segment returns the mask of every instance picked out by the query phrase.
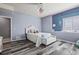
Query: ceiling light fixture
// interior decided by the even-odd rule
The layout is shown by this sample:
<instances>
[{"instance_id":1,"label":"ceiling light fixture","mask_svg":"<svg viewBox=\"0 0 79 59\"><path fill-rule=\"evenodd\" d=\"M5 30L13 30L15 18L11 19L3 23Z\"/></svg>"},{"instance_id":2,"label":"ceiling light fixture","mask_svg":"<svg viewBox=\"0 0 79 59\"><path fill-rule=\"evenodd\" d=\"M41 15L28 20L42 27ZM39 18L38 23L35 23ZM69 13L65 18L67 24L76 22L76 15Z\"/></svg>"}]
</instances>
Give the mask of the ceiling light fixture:
<instances>
[{"instance_id":1,"label":"ceiling light fixture","mask_svg":"<svg viewBox=\"0 0 79 59\"><path fill-rule=\"evenodd\" d=\"M43 11L43 4L41 2L39 5L39 13L43 13L44 9Z\"/></svg>"}]
</instances>

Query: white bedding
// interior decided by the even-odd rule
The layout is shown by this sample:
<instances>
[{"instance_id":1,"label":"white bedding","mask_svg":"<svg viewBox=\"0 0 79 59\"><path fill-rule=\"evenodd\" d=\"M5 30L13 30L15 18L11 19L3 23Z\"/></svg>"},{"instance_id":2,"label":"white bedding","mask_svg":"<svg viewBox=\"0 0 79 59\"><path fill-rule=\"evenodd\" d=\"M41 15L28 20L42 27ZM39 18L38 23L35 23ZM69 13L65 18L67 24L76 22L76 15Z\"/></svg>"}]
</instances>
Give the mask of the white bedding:
<instances>
[{"instance_id":1,"label":"white bedding","mask_svg":"<svg viewBox=\"0 0 79 59\"><path fill-rule=\"evenodd\" d=\"M41 45L39 44L43 44L47 45L55 41L56 41L56 37L53 38L51 34L49 33L43 33L38 31L40 30L36 30L38 29L34 26L32 25L30 26L29 26L25 29L28 29L26 31L27 35L27 39L35 43L36 43L36 47L39 47Z\"/></svg>"},{"instance_id":2,"label":"white bedding","mask_svg":"<svg viewBox=\"0 0 79 59\"><path fill-rule=\"evenodd\" d=\"M35 43L36 43L36 47L37 47L41 46L39 45L43 43L42 40L43 39L47 39L52 35L49 33L43 33L39 32L41 33L27 33L27 38L31 41ZM45 43L45 42L44 41L44 43Z\"/></svg>"},{"instance_id":3,"label":"white bedding","mask_svg":"<svg viewBox=\"0 0 79 59\"><path fill-rule=\"evenodd\" d=\"M27 36L28 40L32 41L32 42L36 43L38 36L40 37L41 36L37 33L27 33Z\"/></svg>"},{"instance_id":4,"label":"white bedding","mask_svg":"<svg viewBox=\"0 0 79 59\"><path fill-rule=\"evenodd\" d=\"M51 34L49 33L39 33L37 34L42 36L40 37L47 38L51 36Z\"/></svg>"},{"instance_id":5,"label":"white bedding","mask_svg":"<svg viewBox=\"0 0 79 59\"><path fill-rule=\"evenodd\" d=\"M27 38L35 43L36 43L36 38L40 37L43 38L47 39L47 38L51 36L51 34L49 33L43 33L39 32L41 33L27 33Z\"/></svg>"}]
</instances>

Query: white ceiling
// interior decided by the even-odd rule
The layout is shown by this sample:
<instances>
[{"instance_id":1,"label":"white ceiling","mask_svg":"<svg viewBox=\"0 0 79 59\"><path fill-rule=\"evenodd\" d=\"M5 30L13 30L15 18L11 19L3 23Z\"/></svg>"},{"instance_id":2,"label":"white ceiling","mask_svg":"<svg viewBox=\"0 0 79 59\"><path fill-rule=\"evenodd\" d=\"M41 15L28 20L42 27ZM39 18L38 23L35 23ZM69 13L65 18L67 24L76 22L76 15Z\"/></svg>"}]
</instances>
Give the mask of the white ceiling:
<instances>
[{"instance_id":1,"label":"white ceiling","mask_svg":"<svg viewBox=\"0 0 79 59\"><path fill-rule=\"evenodd\" d=\"M51 15L62 12L68 10L72 8L78 7L79 5L79 4L75 3L51 3L53 4L49 3L47 4L43 4L43 7L44 11L41 15L41 17L44 16Z\"/></svg>"},{"instance_id":2,"label":"white ceiling","mask_svg":"<svg viewBox=\"0 0 79 59\"><path fill-rule=\"evenodd\" d=\"M13 7L15 9L13 10L19 12L24 13L29 15L38 16L39 16L38 13L38 9L37 11L38 7L37 4L33 4L23 3L12 3L8 4L10 3L6 4L9 5Z\"/></svg>"},{"instance_id":3,"label":"white ceiling","mask_svg":"<svg viewBox=\"0 0 79 59\"><path fill-rule=\"evenodd\" d=\"M31 3L11 3L9 4L8 2L7 6L8 4L11 8L11 5L14 9L14 11L21 12L26 14L35 16L42 17L55 14L69 9L74 8L78 6L79 6L79 4L75 3L44 3L43 2L42 7L44 11L41 13L39 13L39 7L40 3L33 3L35 4Z\"/></svg>"},{"instance_id":4,"label":"white ceiling","mask_svg":"<svg viewBox=\"0 0 79 59\"><path fill-rule=\"evenodd\" d=\"M9 9L7 10L12 10L13 12L14 8L12 6L5 4L0 3L0 8Z\"/></svg>"}]
</instances>

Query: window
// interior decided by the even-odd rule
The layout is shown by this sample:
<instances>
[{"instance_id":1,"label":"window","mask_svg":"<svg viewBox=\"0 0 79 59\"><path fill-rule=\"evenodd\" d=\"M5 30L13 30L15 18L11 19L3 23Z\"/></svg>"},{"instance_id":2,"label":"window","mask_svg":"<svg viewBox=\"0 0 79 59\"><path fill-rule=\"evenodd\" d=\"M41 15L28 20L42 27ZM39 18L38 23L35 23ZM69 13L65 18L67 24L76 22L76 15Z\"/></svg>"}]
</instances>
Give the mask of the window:
<instances>
[{"instance_id":1,"label":"window","mask_svg":"<svg viewBox=\"0 0 79 59\"><path fill-rule=\"evenodd\" d=\"M63 31L70 32L75 32L79 31L79 16L73 16L71 17L63 18Z\"/></svg>"}]
</instances>

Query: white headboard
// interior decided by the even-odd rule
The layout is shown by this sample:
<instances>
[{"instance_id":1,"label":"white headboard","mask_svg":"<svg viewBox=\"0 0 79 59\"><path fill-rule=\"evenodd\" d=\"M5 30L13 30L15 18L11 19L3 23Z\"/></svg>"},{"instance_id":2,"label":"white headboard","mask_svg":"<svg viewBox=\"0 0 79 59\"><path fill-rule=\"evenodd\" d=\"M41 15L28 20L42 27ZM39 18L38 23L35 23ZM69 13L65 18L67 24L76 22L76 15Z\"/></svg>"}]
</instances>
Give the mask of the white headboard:
<instances>
[{"instance_id":1,"label":"white headboard","mask_svg":"<svg viewBox=\"0 0 79 59\"><path fill-rule=\"evenodd\" d=\"M39 32L39 31L35 26L31 25L30 24L27 28L26 26L26 33L32 33Z\"/></svg>"}]
</instances>

